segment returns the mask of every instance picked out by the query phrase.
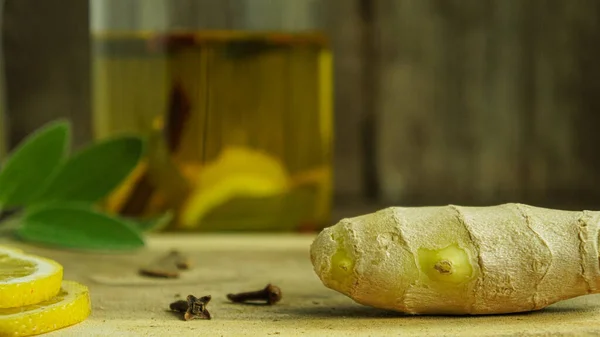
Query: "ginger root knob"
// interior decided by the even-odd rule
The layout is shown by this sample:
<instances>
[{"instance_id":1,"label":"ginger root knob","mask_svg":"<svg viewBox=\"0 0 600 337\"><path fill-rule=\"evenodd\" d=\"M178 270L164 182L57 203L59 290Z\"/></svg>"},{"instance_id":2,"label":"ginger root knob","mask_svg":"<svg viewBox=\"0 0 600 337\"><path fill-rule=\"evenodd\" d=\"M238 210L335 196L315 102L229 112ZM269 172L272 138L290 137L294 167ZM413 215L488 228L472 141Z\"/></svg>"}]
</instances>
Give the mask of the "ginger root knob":
<instances>
[{"instance_id":1,"label":"ginger root knob","mask_svg":"<svg viewBox=\"0 0 600 337\"><path fill-rule=\"evenodd\" d=\"M422 248L418 250L418 258L421 271L426 275L429 280L435 283L443 283L458 284L467 281L473 277L473 270L467 252L455 244L453 244L441 249L434 250Z\"/></svg>"}]
</instances>

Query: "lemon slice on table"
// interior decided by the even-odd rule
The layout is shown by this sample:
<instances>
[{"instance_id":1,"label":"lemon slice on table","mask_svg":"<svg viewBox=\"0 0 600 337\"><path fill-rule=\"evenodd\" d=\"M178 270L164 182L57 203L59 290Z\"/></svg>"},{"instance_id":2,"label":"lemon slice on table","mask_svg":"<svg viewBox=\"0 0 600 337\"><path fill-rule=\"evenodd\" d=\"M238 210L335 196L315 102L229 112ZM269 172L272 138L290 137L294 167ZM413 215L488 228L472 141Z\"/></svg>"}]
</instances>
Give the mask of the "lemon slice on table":
<instances>
[{"instance_id":1,"label":"lemon slice on table","mask_svg":"<svg viewBox=\"0 0 600 337\"><path fill-rule=\"evenodd\" d=\"M23 250L22 250L18 248L4 245L0 245L0 250L8 250L19 253L24 253Z\"/></svg>"},{"instance_id":2,"label":"lemon slice on table","mask_svg":"<svg viewBox=\"0 0 600 337\"><path fill-rule=\"evenodd\" d=\"M57 295L50 299L39 303L18 308L10 308L0 309L0 336L30 336L45 333L56 330L79 323L86 319L91 314L91 303L88 288L81 284L71 281L63 281L61 290Z\"/></svg>"},{"instance_id":3,"label":"lemon slice on table","mask_svg":"<svg viewBox=\"0 0 600 337\"><path fill-rule=\"evenodd\" d=\"M58 263L52 260L33 255L28 255L17 249L2 246L0 249L0 308L6 308L19 307L33 304L50 299L56 295L60 290L63 274L63 267Z\"/></svg>"}]
</instances>

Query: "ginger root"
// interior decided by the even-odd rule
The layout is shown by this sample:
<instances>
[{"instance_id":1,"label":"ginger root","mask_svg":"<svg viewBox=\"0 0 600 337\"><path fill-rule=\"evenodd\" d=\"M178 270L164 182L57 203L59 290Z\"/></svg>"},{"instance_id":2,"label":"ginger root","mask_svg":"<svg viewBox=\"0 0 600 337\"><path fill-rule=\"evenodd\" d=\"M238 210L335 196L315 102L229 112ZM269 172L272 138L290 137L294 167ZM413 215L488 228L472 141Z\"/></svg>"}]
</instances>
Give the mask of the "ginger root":
<instances>
[{"instance_id":1,"label":"ginger root","mask_svg":"<svg viewBox=\"0 0 600 337\"><path fill-rule=\"evenodd\" d=\"M369 214L343 220L321 232L311 246L311 258L315 271L325 286L344 294L363 305L415 314L498 314L538 310L560 301L583 295L600 292L600 272L598 248L600 212L555 210L514 203L485 207L463 207L454 205L430 207L391 207Z\"/></svg>"}]
</instances>

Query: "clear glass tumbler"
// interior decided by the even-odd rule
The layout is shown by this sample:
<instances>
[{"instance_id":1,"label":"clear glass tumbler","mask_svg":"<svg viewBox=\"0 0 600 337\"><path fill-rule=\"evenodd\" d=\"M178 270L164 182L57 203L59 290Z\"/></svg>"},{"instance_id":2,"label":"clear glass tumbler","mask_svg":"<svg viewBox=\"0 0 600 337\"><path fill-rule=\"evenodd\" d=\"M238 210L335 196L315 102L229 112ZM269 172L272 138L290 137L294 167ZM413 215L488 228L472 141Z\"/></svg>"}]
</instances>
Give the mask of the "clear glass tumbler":
<instances>
[{"instance_id":1,"label":"clear glass tumbler","mask_svg":"<svg viewBox=\"0 0 600 337\"><path fill-rule=\"evenodd\" d=\"M198 1L150 0L90 0L91 31L93 43L93 106L96 138L101 138L124 132L142 133L148 137L147 155L127 181L110 197L105 206L110 211L133 216L156 217L170 210L175 216L169 228L180 230L300 230L317 229L326 225L329 219L332 178L332 56L329 41L320 24L324 1L308 0L270 1L266 0Z\"/></svg>"}]
</instances>

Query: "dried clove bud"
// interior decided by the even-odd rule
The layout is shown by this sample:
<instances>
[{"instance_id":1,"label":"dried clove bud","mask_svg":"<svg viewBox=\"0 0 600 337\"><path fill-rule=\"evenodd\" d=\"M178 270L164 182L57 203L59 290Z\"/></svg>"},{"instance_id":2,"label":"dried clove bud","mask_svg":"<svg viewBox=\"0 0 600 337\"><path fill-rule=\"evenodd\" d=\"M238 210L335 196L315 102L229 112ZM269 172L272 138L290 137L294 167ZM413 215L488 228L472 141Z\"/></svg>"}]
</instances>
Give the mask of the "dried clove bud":
<instances>
[{"instance_id":1,"label":"dried clove bud","mask_svg":"<svg viewBox=\"0 0 600 337\"><path fill-rule=\"evenodd\" d=\"M179 300L174 302L170 304L171 311L184 312L184 320L191 320L196 318L207 319L211 319L211 316L206 307L211 300L211 296L209 295L198 298L192 295L188 295L186 300Z\"/></svg>"},{"instance_id":2,"label":"dried clove bud","mask_svg":"<svg viewBox=\"0 0 600 337\"><path fill-rule=\"evenodd\" d=\"M181 254L177 250L172 250L169 254L153 262L147 266L140 269L140 274L147 276L154 277L171 278L175 278L179 277L179 270L186 270L190 268L190 263L189 259Z\"/></svg>"},{"instance_id":3,"label":"dried clove bud","mask_svg":"<svg viewBox=\"0 0 600 337\"><path fill-rule=\"evenodd\" d=\"M192 295L188 295L187 298L188 308L184 316L185 321L190 320L196 318L207 319L211 320L211 316L206 307L208 303L211 299L211 296L209 295L198 298Z\"/></svg>"},{"instance_id":4,"label":"dried clove bud","mask_svg":"<svg viewBox=\"0 0 600 337\"><path fill-rule=\"evenodd\" d=\"M279 287L269 284L264 288L257 291L237 293L238 294L228 294L227 298L233 302L238 303L253 301L264 301L270 305L274 304L278 302L282 299L282 293Z\"/></svg>"}]
</instances>

